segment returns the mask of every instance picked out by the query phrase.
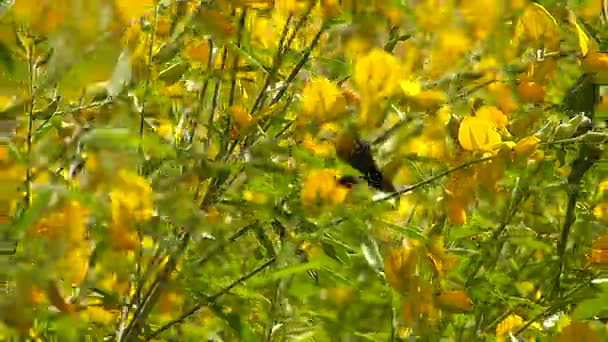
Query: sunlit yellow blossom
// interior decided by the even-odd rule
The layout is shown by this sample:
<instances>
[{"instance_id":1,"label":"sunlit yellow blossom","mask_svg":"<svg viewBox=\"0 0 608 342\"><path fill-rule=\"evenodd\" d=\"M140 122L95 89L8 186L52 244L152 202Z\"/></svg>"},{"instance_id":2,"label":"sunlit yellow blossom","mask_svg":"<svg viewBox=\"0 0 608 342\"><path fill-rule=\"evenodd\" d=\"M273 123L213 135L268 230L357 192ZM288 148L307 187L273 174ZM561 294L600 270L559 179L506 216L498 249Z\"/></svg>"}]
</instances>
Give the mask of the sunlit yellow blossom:
<instances>
[{"instance_id":1,"label":"sunlit yellow blossom","mask_svg":"<svg viewBox=\"0 0 608 342\"><path fill-rule=\"evenodd\" d=\"M604 180L598 184L598 193L601 195L607 194L608 192L608 180Z\"/></svg>"},{"instance_id":2,"label":"sunlit yellow blossom","mask_svg":"<svg viewBox=\"0 0 608 342\"><path fill-rule=\"evenodd\" d=\"M301 197L304 204L308 206L311 206L319 199L325 203L335 205L343 202L349 190L346 188L338 185L336 181L336 170L332 169L321 169L317 170L311 170L304 181L301 192Z\"/></svg>"},{"instance_id":3,"label":"sunlit yellow blossom","mask_svg":"<svg viewBox=\"0 0 608 342\"><path fill-rule=\"evenodd\" d=\"M453 28L455 29L446 29L438 33L433 51L432 51L430 67L430 73L432 77L441 77L445 73L457 67L465 53L469 51L472 43L470 37L461 29Z\"/></svg>"},{"instance_id":4,"label":"sunlit yellow blossom","mask_svg":"<svg viewBox=\"0 0 608 342\"><path fill-rule=\"evenodd\" d=\"M110 194L110 198L112 202L112 208L119 210L127 210L129 215L133 218L134 222L141 222L147 220L152 216L153 208L152 190L147 180L136 174L122 169L119 173L119 179L114 190Z\"/></svg>"},{"instance_id":5,"label":"sunlit yellow blossom","mask_svg":"<svg viewBox=\"0 0 608 342\"><path fill-rule=\"evenodd\" d=\"M373 49L371 52L357 59L354 68L353 80L360 92L362 96L371 101L377 100L392 96L397 92L404 77L402 73L403 68L394 56L380 49Z\"/></svg>"},{"instance_id":6,"label":"sunlit yellow blossom","mask_svg":"<svg viewBox=\"0 0 608 342\"><path fill-rule=\"evenodd\" d=\"M416 25L419 31L424 32L434 32L436 31L445 25L449 25L454 17L453 10L453 0L444 1L446 0L425 0L415 5L415 11ZM429 13L433 13L433 15L429 15Z\"/></svg>"},{"instance_id":7,"label":"sunlit yellow blossom","mask_svg":"<svg viewBox=\"0 0 608 342\"><path fill-rule=\"evenodd\" d=\"M183 54L192 61L198 63L198 65L208 65L208 60L210 53L210 48L209 44L207 40L193 40L186 45L183 50Z\"/></svg>"},{"instance_id":8,"label":"sunlit yellow blossom","mask_svg":"<svg viewBox=\"0 0 608 342\"><path fill-rule=\"evenodd\" d=\"M430 139L424 135L419 137L415 137L409 140L408 143L401 150L405 153L410 153L415 154L419 156L432 158L440 160L445 156L445 142L440 140Z\"/></svg>"},{"instance_id":9,"label":"sunlit yellow blossom","mask_svg":"<svg viewBox=\"0 0 608 342\"><path fill-rule=\"evenodd\" d=\"M115 0L114 3L120 17L125 24L131 24L137 20L144 16L149 16L153 15L155 6L155 0L139 0L127 1Z\"/></svg>"},{"instance_id":10,"label":"sunlit yellow blossom","mask_svg":"<svg viewBox=\"0 0 608 342\"><path fill-rule=\"evenodd\" d=\"M119 310L107 310L100 306L88 306L85 315L87 319L93 322L101 324L109 324L115 321L119 316Z\"/></svg>"},{"instance_id":11,"label":"sunlit yellow blossom","mask_svg":"<svg viewBox=\"0 0 608 342\"><path fill-rule=\"evenodd\" d=\"M440 308L449 312L468 312L473 308L473 303L465 291L461 290L442 290L436 295L435 300L436 305Z\"/></svg>"},{"instance_id":12,"label":"sunlit yellow blossom","mask_svg":"<svg viewBox=\"0 0 608 342\"><path fill-rule=\"evenodd\" d=\"M154 129L160 136L166 139L171 137L173 135L175 127L171 121L169 120L159 120L157 125Z\"/></svg>"},{"instance_id":13,"label":"sunlit yellow blossom","mask_svg":"<svg viewBox=\"0 0 608 342\"><path fill-rule=\"evenodd\" d=\"M181 294L174 291L170 291L164 295L161 299L159 303L159 308L161 316L161 320L170 320L175 311L179 310L180 307L183 302L184 296Z\"/></svg>"},{"instance_id":14,"label":"sunlit yellow blossom","mask_svg":"<svg viewBox=\"0 0 608 342\"><path fill-rule=\"evenodd\" d=\"M521 80L517 86L517 92L518 96L523 102L536 103L542 103L544 100L546 91L544 85L540 83L528 80Z\"/></svg>"},{"instance_id":15,"label":"sunlit yellow blossom","mask_svg":"<svg viewBox=\"0 0 608 342\"><path fill-rule=\"evenodd\" d=\"M252 17L250 22L251 28L251 35L252 45L257 46L264 49L273 48L277 44L279 39L278 35L281 29L278 24L277 19L263 16L257 15L259 16Z\"/></svg>"},{"instance_id":16,"label":"sunlit yellow blossom","mask_svg":"<svg viewBox=\"0 0 608 342\"><path fill-rule=\"evenodd\" d=\"M342 94L342 90L335 84L324 78L312 78L302 91L301 106L302 113L300 119L305 121L312 120L324 122L338 118L346 111L346 100Z\"/></svg>"},{"instance_id":17,"label":"sunlit yellow blossom","mask_svg":"<svg viewBox=\"0 0 608 342\"><path fill-rule=\"evenodd\" d=\"M243 192L243 199L249 202L250 202L258 204L263 204L267 202L267 197L265 194L255 191L249 190L247 190Z\"/></svg>"},{"instance_id":18,"label":"sunlit yellow blossom","mask_svg":"<svg viewBox=\"0 0 608 342\"><path fill-rule=\"evenodd\" d=\"M485 39L493 29L497 21L502 5L502 1L492 0L469 0L467 1L462 1L459 7L460 11L466 22L472 29L477 39Z\"/></svg>"},{"instance_id":19,"label":"sunlit yellow blossom","mask_svg":"<svg viewBox=\"0 0 608 342\"><path fill-rule=\"evenodd\" d=\"M608 201L605 201L598 204L594 207L593 212L594 215L598 220L608 222Z\"/></svg>"},{"instance_id":20,"label":"sunlit yellow blossom","mask_svg":"<svg viewBox=\"0 0 608 342\"><path fill-rule=\"evenodd\" d=\"M500 337L502 341L505 341L505 336L508 336L509 333L513 333L523 326L523 320L521 316L515 314L511 314L498 324L496 328L497 341Z\"/></svg>"},{"instance_id":21,"label":"sunlit yellow blossom","mask_svg":"<svg viewBox=\"0 0 608 342\"><path fill-rule=\"evenodd\" d=\"M421 83L416 80L410 79L412 80L406 80L400 83L400 86L406 96L417 96L422 90Z\"/></svg>"},{"instance_id":22,"label":"sunlit yellow blossom","mask_svg":"<svg viewBox=\"0 0 608 342\"><path fill-rule=\"evenodd\" d=\"M507 84L503 82L494 82L488 86L488 92L492 95L496 105L498 106L503 113L508 116L517 110L519 106L515 100L511 87Z\"/></svg>"},{"instance_id":23,"label":"sunlit yellow blossom","mask_svg":"<svg viewBox=\"0 0 608 342\"><path fill-rule=\"evenodd\" d=\"M342 305L346 304L350 302L353 296L353 288L347 287L342 287L338 288L333 288L325 289L322 293L322 298L330 300L334 303L338 305Z\"/></svg>"},{"instance_id":24,"label":"sunlit yellow blossom","mask_svg":"<svg viewBox=\"0 0 608 342\"><path fill-rule=\"evenodd\" d=\"M490 121L477 117L465 117L462 121L459 128L458 139L459 143L465 150L472 151L491 151L496 145L502 141L501 137L494 123Z\"/></svg>"},{"instance_id":25,"label":"sunlit yellow blossom","mask_svg":"<svg viewBox=\"0 0 608 342\"><path fill-rule=\"evenodd\" d=\"M42 218L30 231L30 234L37 235L52 241L56 241L60 240L74 247L79 247L84 245L86 233L86 224L89 214L89 210L81 206L79 202L72 201L60 209L54 212L50 216Z\"/></svg>"},{"instance_id":26,"label":"sunlit yellow blossom","mask_svg":"<svg viewBox=\"0 0 608 342\"><path fill-rule=\"evenodd\" d=\"M391 251L384 261L384 265L385 273L390 284L398 291L405 293L410 289L412 277L415 277L415 271L417 263L417 249L418 243L414 240L406 240L402 246Z\"/></svg>"},{"instance_id":27,"label":"sunlit yellow blossom","mask_svg":"<svg viewBox=\"0 0 608 342\"><path fill-rule=\"evenodd\" d=\"M300 144L304 149L311 151L319 156L328 157L334 149L333 144L328 141L319 142L315 142L312 137L308 132Z\"/></svg>"},{"instance_id":28,"label":"sunlit yellow blossom","mask_svg":"<svg viewBox=\"0 0 608 342\"><path fill-rule=\"evenodd\" d=\"M480 106L475 113L476 117L483 119L493 124L493 126L499 129L504 129L508 123L508 119L504 113L497 108L493 106Z\"/></svg>"},{"instance_id":29,"label":"sunlit yellow blossom","mask_svg":"<svg viewBox=\"0 0 608 342\"><path fill-rule=\"evenodd\" d=\"M553 16L541 5L537 3L530 2L527 6L517 22L516 27L514 41L517 44L530 44L529 47L538 48L543 46L549 51L554 51L558 49L559 45L559 27L557 22Z\"/></svg>"},{"instance_id":30,"label":"sunlit yellow blossom","mask_svg":"<svg viewBox=\"0 0 608 342\"><path fill-rule=\"evenodd\" d=\"M238 130L240 131L249 127L253 121L253 117L240 105L234 105L228 109L231 118L236 125Z\"/></svg>"},{"instance_id":31,"label":"sunlit yellow blossom","mask_svg":"<svg viewBox=\"0 0 608 342\"><path fill-rule=\"evenodd\" d=\"M523 156L529 156L533 154L536 150L537 147L541 140L534 136L528 136L518 141L514 148L514 152L518 155Z\"/></svg>"},{"instance_id":32,"label":"sunlit yellow blossom","mask_svg":"<svg viewBox=\"0 0 608 342\"><path fill-rule=\"evenodd\" d=\"M63 280L66 285L81 284L84 280L87 273L89 262L89 257L91 252L88 246L85 245L77 247L73 247L68 251L58 260L55 266L56 267L57 275Z\"/></svg>"}]
</instances>

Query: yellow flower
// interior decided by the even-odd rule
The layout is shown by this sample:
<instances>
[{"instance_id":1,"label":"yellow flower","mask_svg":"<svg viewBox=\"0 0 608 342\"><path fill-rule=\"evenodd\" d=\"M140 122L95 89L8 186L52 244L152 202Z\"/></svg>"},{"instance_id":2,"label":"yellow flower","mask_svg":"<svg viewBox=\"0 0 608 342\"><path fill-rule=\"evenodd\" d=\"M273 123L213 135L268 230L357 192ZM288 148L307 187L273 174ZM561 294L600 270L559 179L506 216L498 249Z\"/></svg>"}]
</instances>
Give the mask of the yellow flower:
<instances>
[{"instance_id":1,"label":"yellow flower","mask_svg":"<svg viewBox=\"0 0 608 342\"><path fill-rule=\"evenodd\" d=\"M139 0L127 1L115 0L114 3L120 17L125 24L131 24L145 15L149 15L153 14L155 6L155 0Z\"/></svg>"},{"instance_id":2,"label":"yellow flower","mask_svg":"<svg viewBox=\"0 0 608 342\"><path fill-rule=\"evenodd\" d=\"M169 120L162 119L158 121L158 124L154 129L161 137L167 139L171 137L173 135L175 128L171 121Z\"/></svg>"},{"instance_id":3,"label":"yellow flower","mask_svg":"<svg viewBox=\"0 0 608 342\"><path fill-rule=\"evenodd\" d=\"M424 0L415 7L416 27L422 32L433 32L445 25L450 23L453 17L453 0L446 1L438 0ZM433 13L433 15L429 15L429 13Z\"/></svg>"},{"instance_id":4,"label":"yellow flower","mask_svg":"<svg viewBox=\"0 0 608 342\"><path fill-rule=\"evenodd\" d=\"M598 200L604 202L608 202L608 180L604 180L598 184L598 188L597 195Z\"/></svg>"},{"instance_id":5,"label":"yellow flower","mask_svg":"<svg viewBox=\"0 0 608 342\"><path fill-rule=\"evenodd\" d=\"M414 277L417 263L416 247L419 246L415 240L405 240L403 246L392 250L388 256L384 259L384 268L387 279L393 288L402 293L406 293L410 289L412 277Z\"/></svg>"},{"instance_id":6,"label":"yellow flower","mask_svg":"<svg viewBox=\"0 0 608 342\"><path fill-rule=\"evenodd\" d=\"M598 186L598 191L600 195L602 195L606 193L608 193L608 180L603 180L605 181L600 182Z\"/></svg>"},{"instance_id":7,"label":"yellow flower","mask_svg":"<svg viewBox=\"0 0 608 342\"><path fill-rule=\"evenodd\" d=\"M446 213L449 220L452 225L461 225L465 223L467 219L467 215L466 210L467 200L457 196L453 198L448 199L446 205Z\"/></svg>"},{"instance_id":8,"label":"yellow flower","mask_svg":"<svg viewBox=\"0 0 608 342\"><path fill-rule=\"evenodd\" d=\"M501 130L505 129L505 128L508 123L508 119L504 113L497 108L493 106L480 106L475 113L476 117L483 119L493 124L493 126Z\"/></svg>"},{"instance_id":9,"label":"yellow flower","mask_svg":"<svg viewBox=\"0 0 608 342\"><path fill-rule=\"evenodd\" d=\"M540 83L528 80L521 80L517 86L517 93L519 97L523 102L534 103L542 103L544 100L546 91L544 85Z\"/></svg>"},{"instance_id":10,"label":"yellow flower","mask_svg":"<svg viewBox=\"0 0 608 342\"><path fill-rule=\"evenodd\" d=\"M77 248L85 245L85 241L86 227L86 223L89 215L89 211L81 206L79 202L73 201L67 204L63 207L49 216L41 219L29 232L30 235L38 235L50 241L61 241L67 243L70 247Z\"/></svg>"},{"instance_id":11,"label":"yellow flower","mask_svg":"<svg viewBox=\"0 0 608 342\"><path fill-rule=\"evenodd\" d=\"M302 141L300 145L305 149L310 151L315 154L320 155L318 156L328 157L333 149L333 145L328 141L318 143L314 141L310 133L306 133L306 134Z\"/></svg>"},{"instance_id":12,"label":"yellow flower","mask_svg":"<svg viewBox=\"0 0 608 342\"><path fill-rule=\"evenodd\" d=\"M241 131L247 128L252 124L253 120L252 116L240 105L234 105L228 109L231 118L237 127L238 131Z\"/></svg>"},{"instance_id":13,"label":"yellow flower","mask_svg":"<svg viewBox=\"0 0 608 342\"><path fill-rule=\"evenodd\" d=\"M460 124L458 135L458 140L463 149L470 151L492 151L494 147L502 141L500 134L494 122L478 117L465 117Z\"/></svg>"},{"instance_id":14,"label":"yellow flower","mask_svg":"<svg viewBox=\"0 0 608 342\"><path fill-rule=\"evenodd\" d=\"M301 196L303 203L307 206L312 206L319 198L326 203L333 205L338 204L343 202L349 190L347 188L339 186L336 181L336 171L333 169L320 169L318 170L312 170L308 175L304 181L301 192Z\"/></svg>"},{"instance_id":15,"label":"yellow flower","mask_svg":"<svg viewBox=\"0 0 608 342\"><path fill-rule=\"evenodd\" d=\"M497 0L470 0L461 2L459 8L467 24L472 27L477 39L484 39L492 30L496 22L502 6L502 2L498 2Z\"/></svg>"},{"instance_id":16,"label":"yellow flower","mask_svg":"<svg viewBox=\"0 0 608 342\"><path fill-rule=\"evenodd\" d=\"M98 306L88 306L85 315L90 321L101 324L109 324L113 322L117 319L119 311L117 310L106 310L102 307Z\"/></svg>"},{"instance_id":17,"label":"yellow flower","mask_svg":"<svg viewBox=\"0 0 608 342\"><path fill-rule=\"evenodd\" d=\"M340 117L346 111L346 100L342 94L342 90L337 85L326 79L317 77L310 80L310 82L306 85L302 91L301 105L302 115L301 119L306 121L311 120L319 121L323 122L333 120Z\"/></svg>"},{"instance_id":18,"label":"yellow flower","mask_svg":"<svg viewBox=\"0 0 608 342\"><path fill-rule=\"evenodd\" d=\"M132 218L134 222L142 222L147 220L152 216L153 210L153 205L152 190L147 180L136 174L122 169L119 173L119 179L114 190L110 194L110 198L112 202L112 209L121 210L126 210L128 215Z\"/></svg>"},{"instance_id":19,"label":"yellow flower","mask_svg":"<svg viewBox=\"0 0 608 342\"><path fill-rule=\"evenodd\" d=\"M502 341L504 341L504 337L509 335L509 333L513 333L523 326L523 318L516 314L511 314L502 321L497 325L496 330L497 342L500 337Z\"/></svg>"},{"instance_id":20,"label":"yellow flower","mask_svg":"<svg viewBox=\"0 0 608 342\"><path fill-rule=\"evenodd\" d=\"M398 91L404 78L402 74L403 67L394 56L380 49L374 49L367 54L357 59L354 66L354 71L353 80L360 92L362 97L371 102L377 101L393 95Z\"/></svg>"},{"instance_id":21,"label":"yellow flower","mask_svg":"<svg viewBox=\"0 0 608 342\"><path fill-rule=\"evenodd\" d=\"M495 103L500 109L504 114L509 115L517 110L519 106L515 100L510 86L504 82L494 82L488 86L488 92L493 96Z\"/></svg>"},{"instance_id":22,"label":"yellow flower","mask_svg":"<svg viewBox=\"0 0 608 342\"><path fill-rule=\"evenodd\" d=\"M599 220L604 222L608 222L608 201L603 201L605 202L601 202L594 207L593 212L594 216Z\"/></svg>"},{"instance_id":23,"label":"yellow flower","mask_svg":"<svg viewBox=\"0 0 608 342\"><path fill-rule=\"evenodd\" d=\"M190 42L183 48L183 54L192 61L193 61L195 65L202 65L206 66L208 64L208 60L210 52L210 48L209 44L207 40L195 40Z\"/></svg>"},{"instance_id":24,"label":"yellow flower","mask_svg":"<svg viewBox=\"0 0 608 342\"><path fill-rule=\"evenodd\" d=\"M243 199L249 202L250 202L258 204L263 204L267 202L267 196L264 194L259 192L255 192L250 190L247 190L243 192Z\"/></svg>"},{"instance_id":25,"label":"yellow flower","mask_svg":"<svg viewBox=\"0 0 608 342\"><path fill-rule=\"evenodd\" d=\"M80 246L78 247L73 247L65 253L65 255L59 259L55 265L57 274L61 278L68 287L74 284L78 285L82 283L87 273L89 262L90 251L88 246Z\"/></svg>"},{"instance_id":26,"label":"yellow flower","mask_svg":"<svg viewBox=\"0 0 608 342\"><path fill-rule=\"evenodd\" d=\"M528 136L518 141L514 148L514 152L518 155L527 157L532 155L536 150L540 141L541 140L534 136Z\"/></svg>"},{"instance_id":27,"label":"yellow flower","mask_svg":"<svg viewBox=\"0 0 608 342\"><path fill-rule=\"evenodd\" d=\"M444 310L451 312L468 312L472 309L473 303L470 299L465 291L461 290L441 290L435 298L435 302L438 307Z\"/></svg>"},{"instance_id":28,"label":"yellow flower","mask_svg":"<svg viewBox=\"0 0 608 342\"><path fill-rule=\"evenodd\" d=\"M430 72L432 77L441 77L446 72L458 67L459 62L465 53L470 50L471 42L468 34L462 30L454 28L450 30L446 28L439 33L431 56ZM449 55L449 59L445 57Z\"/></svg>"}]
</instances>

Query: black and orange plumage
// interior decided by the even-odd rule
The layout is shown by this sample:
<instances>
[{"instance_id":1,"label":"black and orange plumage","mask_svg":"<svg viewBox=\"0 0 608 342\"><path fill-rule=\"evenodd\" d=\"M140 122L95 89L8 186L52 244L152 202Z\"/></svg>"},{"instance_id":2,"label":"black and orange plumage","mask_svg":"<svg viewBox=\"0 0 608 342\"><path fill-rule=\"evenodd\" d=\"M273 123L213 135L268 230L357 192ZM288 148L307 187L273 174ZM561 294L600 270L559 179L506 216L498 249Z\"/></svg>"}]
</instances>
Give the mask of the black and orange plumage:
<instances>
[{"instance_id":1,"label":"black and orange plumage","mask_svg":"<svg viewBox=\"0 0 608 342\"><path fill-rule=\"evenodd\" d=\"M362 173L363 177L368 183L371 186L378 190L386 192L396 192L393 183L385 177L377 166L372 154L371 148L369 144L361 140L356 133L350 130L346 130L337 136L335 140L335 145L337 156L342 160L358 171ZM350 184L357 184L358 178L351 176L347 176L339 179L339 183Z\"/></svg>"}]
</instances>

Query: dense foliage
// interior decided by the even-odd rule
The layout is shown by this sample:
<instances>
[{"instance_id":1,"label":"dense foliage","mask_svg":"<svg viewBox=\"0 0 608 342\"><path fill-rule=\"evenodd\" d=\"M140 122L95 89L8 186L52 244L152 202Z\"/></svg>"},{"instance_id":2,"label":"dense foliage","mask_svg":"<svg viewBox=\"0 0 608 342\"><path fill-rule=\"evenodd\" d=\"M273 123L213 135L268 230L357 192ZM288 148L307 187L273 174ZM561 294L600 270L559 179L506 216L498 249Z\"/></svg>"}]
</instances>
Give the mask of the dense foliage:
<instances>
[{"instance_id":1,"label":"dense foliage","mask_svg":"<svg viewBox=\"0 0 608 342\"><path fill-rule=\"evenodd\" d=\"M115 340L220 341L393 341L414 337L424 340L519 340L598 341L608 338L608 289L603 269L608 263L608 187L607 140L608 99L601 84L608 84L608 6L600 0L404 0L400 1L192 0L1 0L0 5L0 230L0 275L7 290L0 294L0 337L51 341Z\"/></svg>"}]
</instances>

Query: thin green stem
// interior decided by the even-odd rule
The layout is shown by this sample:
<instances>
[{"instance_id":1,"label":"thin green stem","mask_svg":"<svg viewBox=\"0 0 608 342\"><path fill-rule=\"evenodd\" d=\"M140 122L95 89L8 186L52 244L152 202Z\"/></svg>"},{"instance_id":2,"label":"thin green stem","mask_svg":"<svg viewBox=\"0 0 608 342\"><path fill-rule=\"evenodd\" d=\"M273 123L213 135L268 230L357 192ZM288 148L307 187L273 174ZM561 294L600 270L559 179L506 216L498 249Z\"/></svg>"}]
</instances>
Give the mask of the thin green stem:
<instances>
[{"instance_id":1,"label":"thin green stem","mask_svg":"<svg viewBox=\"0 0 608 342\"><path fill-rule=\"evenodd\" d=\"M231 71L231 84L228 102L228 108L234 104L236 88L237 78L237 71L239 60L239 54L235 52L235 54ZM247 14L247 9L242 7L242 12L238 22L237 33L237 39L236 44L237 48L241 48L246 16Z\"/></svg>"},{"instance_id":2,"label":"thin green stem","mask_svg":"<svg viewBox=\"0 0 608 342\"><path fill-rule=\"evenodd\" d=\"M183 323L186 319L194 314L204 307L213 303L222 296L229 293L235 287L254 276L268 267L276 261L276 257L273 257L262 264L250 272L234 281L232 283L208 298L202 303L197 304L178 318L165 324L160 328L153 332L145 338L145 341L149 341L155 338L163 332L176 325Z\"/></svg>"},{"instance_id":3,"label":"thin green stem","mask_svg":"<svg viewBox=\"0 0 608 342\"><path fill-rule=\"evenodd\" d=\"M32 175L31 156L33 140L33 126L34 118L33 120L35 101L35 70L34 51L35 47L33 44L28 50L28 60L29 82L28 94L30 98L28 106L28 128L26 140L26 151L28 163L26 170L25 190L24 207L27 208L31 205L32 193Z\"/></svg>"},{"instance_id":4,"label":"thin green stem","mask_svg":"<svg viewBox=\"0 0 608 342\"><path fill-rule=\"evenodd\" d=\"M384 197L374 200L374 202L380 202L388 200L399 196L413 191L419 188L429 184L450 174L455 172L469 167L474 165L495 159L498 156L489 156L467 162L445 171L427 179L419 182L413 185L401 190L392 193Z\"/></svg>"}]
</instances>

